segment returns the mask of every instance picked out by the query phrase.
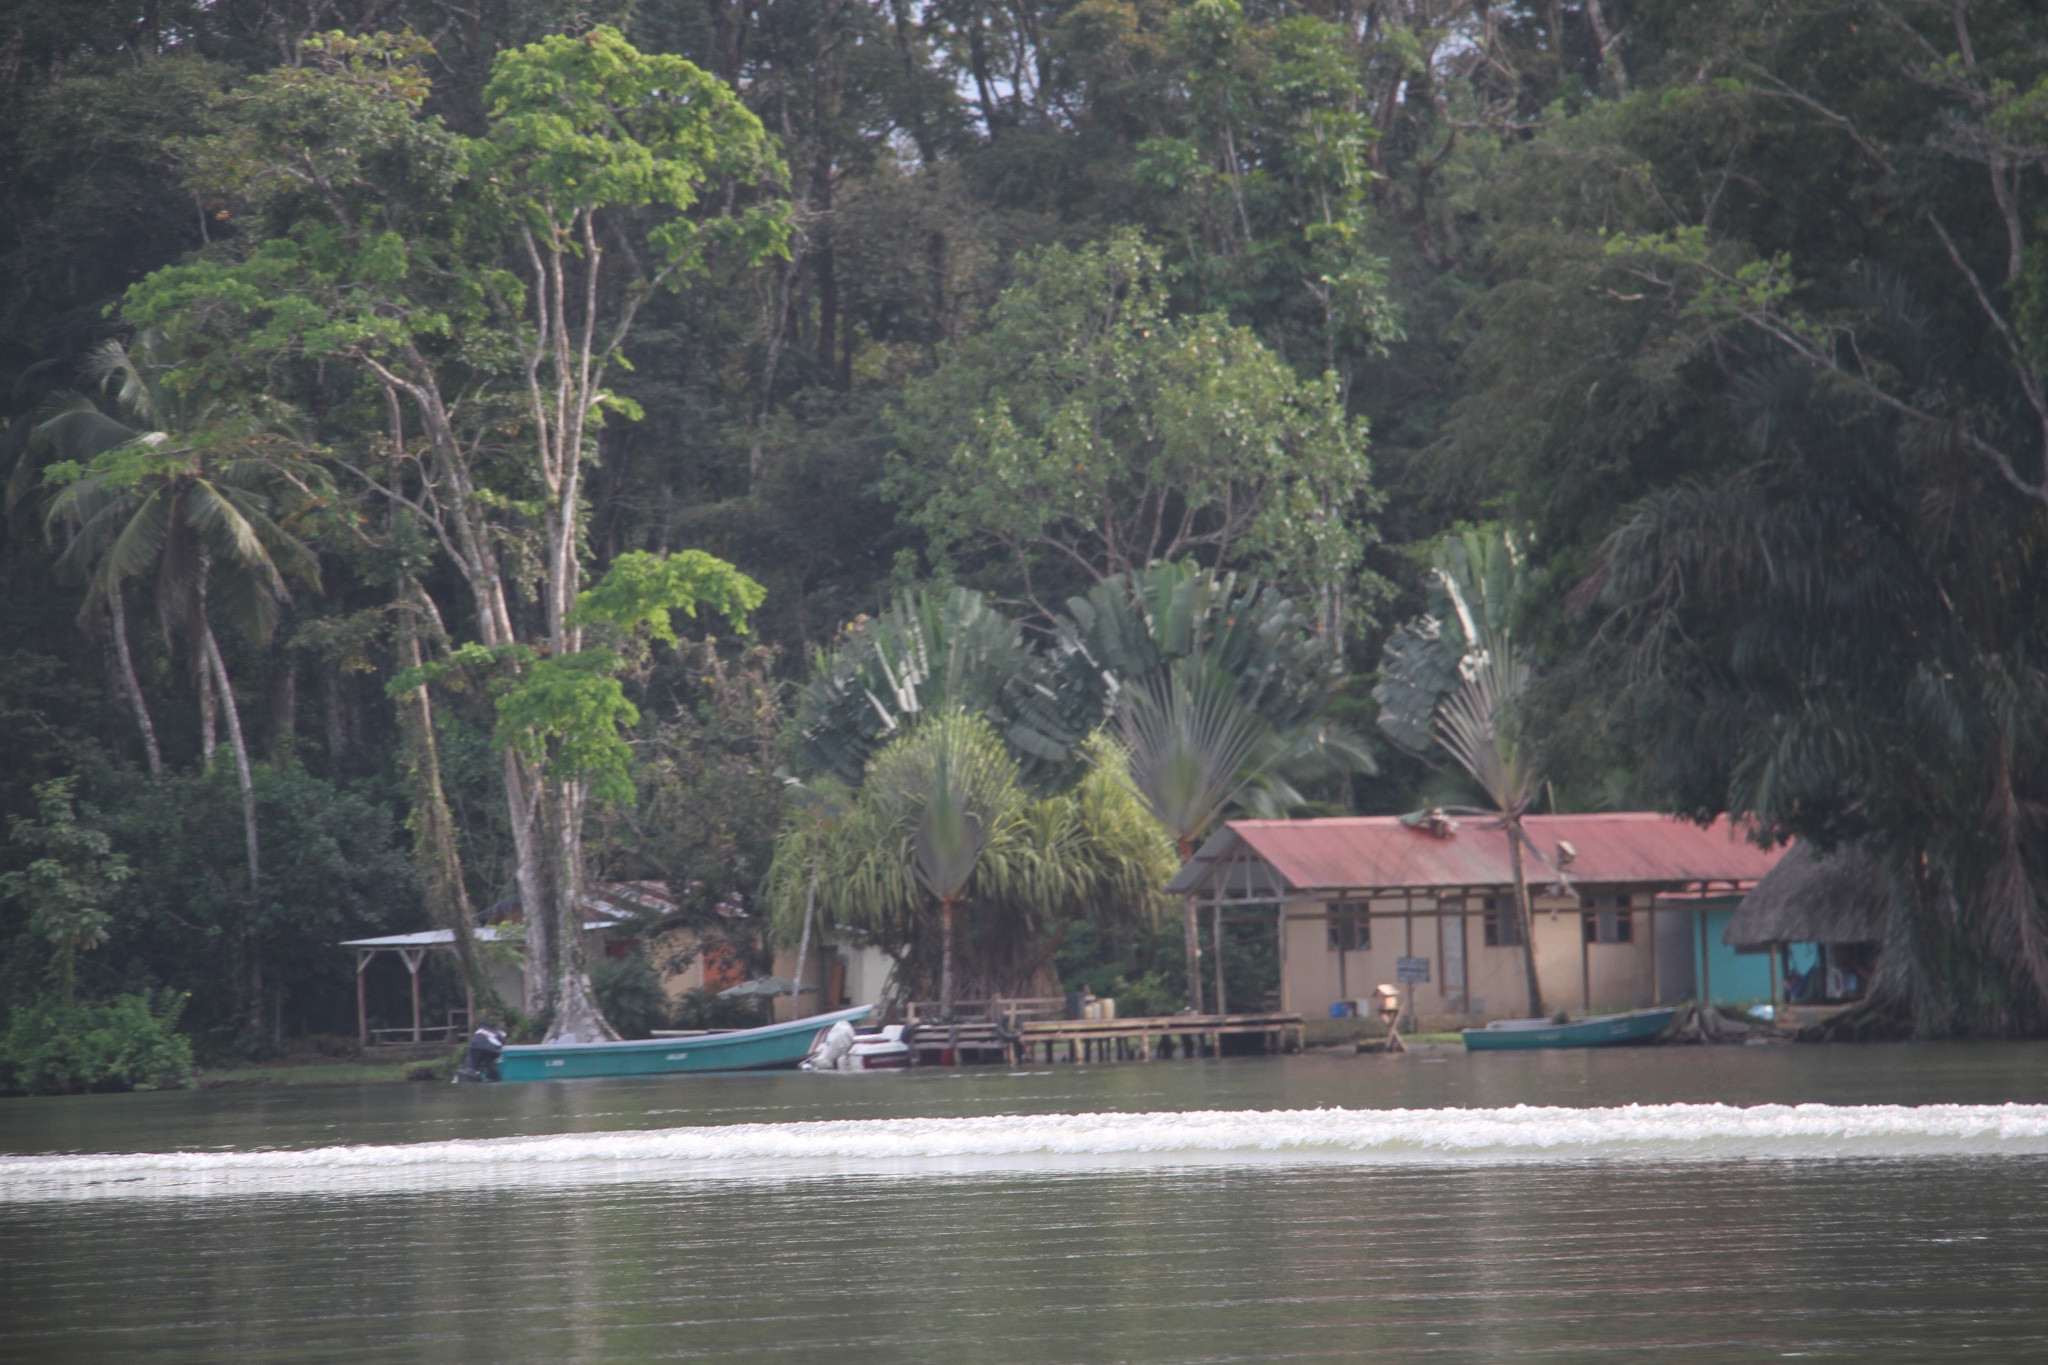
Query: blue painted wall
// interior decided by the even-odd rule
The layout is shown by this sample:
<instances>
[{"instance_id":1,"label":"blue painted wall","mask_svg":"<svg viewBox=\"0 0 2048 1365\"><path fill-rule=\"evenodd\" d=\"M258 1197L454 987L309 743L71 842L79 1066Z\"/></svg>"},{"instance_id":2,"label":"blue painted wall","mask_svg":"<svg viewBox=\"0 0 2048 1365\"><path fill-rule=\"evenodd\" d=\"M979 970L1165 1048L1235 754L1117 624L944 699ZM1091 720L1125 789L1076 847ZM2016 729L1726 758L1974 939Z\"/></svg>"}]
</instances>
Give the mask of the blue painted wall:
<instances>
[{"instance_id":1,"label":"blue painted wall","mask_svg":"<svg viewBox=\"0 0 2048 1365\"><path fill-rule=\"evenodd\" d=\"M1694 943L1694 998L1702 998L1710 988L1712 1004L1746 1004L1769 1001L1771 997L1771 970L1769 953L1740 954L1722 942L1722 934L1734 912L1733 904L1726 908L1707 909L1704 913L1707 943L1706 971L1701 973L1697 938Z\"/></svg>"}]
</instances>

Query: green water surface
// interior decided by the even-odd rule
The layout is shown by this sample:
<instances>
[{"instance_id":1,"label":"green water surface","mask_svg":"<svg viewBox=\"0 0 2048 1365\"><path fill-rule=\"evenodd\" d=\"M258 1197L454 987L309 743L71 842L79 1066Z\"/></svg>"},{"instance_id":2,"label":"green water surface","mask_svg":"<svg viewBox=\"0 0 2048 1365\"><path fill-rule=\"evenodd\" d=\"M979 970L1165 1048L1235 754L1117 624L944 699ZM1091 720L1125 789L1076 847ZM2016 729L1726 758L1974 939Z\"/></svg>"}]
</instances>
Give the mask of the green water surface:
<instances>
[{"instance_id":1,"label":"green water surface","mask_svg":"<svg viewBox=\"0 0 2048 1365\"><path fill-rule=\"evenodd\" d=\"M0 1203L0 1361L623 1361L672 1359L921 1361L1642 1360L1653 1350L1684 1360L2048 1360L2048 1162L2026 1157L1669 1164L1600 1162L1446 1168L1335 1166L655 1182L572 1189ZM0 1101L0 1152L27 1153L305 1148L832 1118L1315 1107L1592 1106L1673 1101L1879 1103L2048 1103L2048 1046L1905 1045L1283 1058L838 1077L785 1074L477 1087L384 1085Z\"/></svg>"}]
</instances>

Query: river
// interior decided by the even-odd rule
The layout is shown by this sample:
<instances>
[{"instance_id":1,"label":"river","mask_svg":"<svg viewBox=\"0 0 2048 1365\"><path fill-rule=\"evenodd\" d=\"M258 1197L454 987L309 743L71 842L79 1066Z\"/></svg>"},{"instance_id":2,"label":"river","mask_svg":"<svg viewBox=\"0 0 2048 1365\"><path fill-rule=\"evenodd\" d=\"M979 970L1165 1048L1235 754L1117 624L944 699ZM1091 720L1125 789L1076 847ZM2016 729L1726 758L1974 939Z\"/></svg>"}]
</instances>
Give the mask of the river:
<instances>
[{"instance_id":1,"label":"river","mask_svg":"<svg viewBox=\"0 0 2048 1365\"><path fill-rule=\"evenodd\" d=\"M0 1100L0 1359L41 1362L819 1360L947 1362L1636 1359L1655 1348L1689 1361L2039 1359L2048 1353L2048 1045L1921 1044L1376 1057L1334 1053L1198 1062L846 1076L781 1074L471 1087L396 1085Z\"/></svg>"}]
</instances>

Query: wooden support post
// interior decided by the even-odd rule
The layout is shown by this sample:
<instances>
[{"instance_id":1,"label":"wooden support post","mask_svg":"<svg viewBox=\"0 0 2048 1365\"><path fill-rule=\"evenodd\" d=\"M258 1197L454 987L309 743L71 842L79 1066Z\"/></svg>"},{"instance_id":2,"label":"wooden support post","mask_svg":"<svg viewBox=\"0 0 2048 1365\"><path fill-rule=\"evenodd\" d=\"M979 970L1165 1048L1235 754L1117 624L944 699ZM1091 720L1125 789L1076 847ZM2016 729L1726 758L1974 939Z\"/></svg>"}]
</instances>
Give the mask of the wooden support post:
<instances>
[{"instance_id":1,"label":"wooden support post","mask_svg":"<svg viewBox=\"0 0 2048 1365\"><path fill-rule=\"evenodd\" d=\"M1412 958L1415 954L1414 933L1413 890L1404 890L1405 955ZM1418 1026L1415 1016L1413 983L1408 983L1406 987L1407 1022L1411 1031L1415 1031Z\"/></svg>"},{"instance_id":2,"label":"wooden support post","mask_svg":"<svg viewBox=\"0 0 2048 1365\"><path fill-rule=\"evenodd\" d=\"M1582 912L1579 933L1581 944L1582 1007L1586 1014L1591 1014L1590 981L1590 943L1587 930L1590 928L1597 932L1598 919L1596 912L1589 917Z\"/></svg>"},{"instance_id":3,"label":"wooden support post","mask_svg":"<svg viewBox=\"0 0 2048 1365\"><path fill-rule=\"evenodd\" d=\"M1225 989L1224 938L1224 924L1220 892L1212 901L1212 938L1215 950L1214 974L1215 978L1215 1012L1220 1015L1228 1013Z\"/></svg>"},{"instance_id":4,"label":"wooden support post","mask_svg":"<svg viewBox=\"0 0 2048 1365\"><path fill-rule=\"evenodd\" d=\"M1650 939L1650 972L1652 979L1652 1007L1661 1005L1661 981L1659 973L1657 929L1657 909L1655 895L1653 892L1647 916Z\"/></svg>"},{"instance_id":5,"label":"wooden support post","mask_svg":"<svg viewBox=\"0 0 2048 1365\"><path fill-rule=\"evenodd\" d=\"M1696 909L1696 915L1700 948L1700 957L1701 1007L1709 1010L1712 1008L1711 973L1708 947L1708 931L1706 911L1703 906Z\"/></svg>"},{"instance_id":6,"label":"wooden support post","mask_svg":"<svg viewBox=\"0 0 2048 1365\"><path fill-rule=\"evenodd\" d=\"M365 975L367 964L373 955L373 950L358 949L356 977L359 1029L359 1047L367 1047L368 1041Z\"/></svg>"},{"instance_id":7,"label":"wooden support post","mask_svg":"<svg viewBox=\"0 0 2048 1365\"><path fill-rule=\"evenodd\" d=\"M400 949L410 975L412 1023L412 1042L416 1044L422 1041L421 1028L421 1005L419 975L425 950L419 949Z\"/></svg>"}]
</instances>

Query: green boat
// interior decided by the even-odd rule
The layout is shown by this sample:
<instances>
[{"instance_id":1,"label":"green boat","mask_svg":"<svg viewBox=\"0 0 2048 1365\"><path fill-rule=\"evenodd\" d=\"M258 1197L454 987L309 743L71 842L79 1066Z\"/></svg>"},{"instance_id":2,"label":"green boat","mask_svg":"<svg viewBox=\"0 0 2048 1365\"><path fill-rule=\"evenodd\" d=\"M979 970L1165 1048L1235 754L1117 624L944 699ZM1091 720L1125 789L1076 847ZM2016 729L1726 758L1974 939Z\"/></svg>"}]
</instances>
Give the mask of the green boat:
<instances>
[{"instance_id":1,"label":"green boat","mask_svg":"<svg viewBox=\"0 0 2048 1365\"><path fill-rule=\"evenodd\" d=\"M1666 1032L1678 1010L1674 1006L1589 1018L1562 1024L1547 1020L1500 1020L1483 1027L1461 1031L1467 1050L1519 1050L1579 1048L1626 1045L1650 1042Z\"/></svg>"},{"instance_id":2,"label":"green boat","mask_svg":"<svg viewBox=\"0 0 2048 1365\"><path fill-rule=\"evenodd\" d=\"M553 1043L505 1046L499 1062L500 1078L506 1082L754 1070L794 1066L809 1053L818 1035L839 1021L857 1022L873 1011L873 1005L856 1007L755 1028L634 1040L591 1043Z\"/></svg>"}]
</instances>

